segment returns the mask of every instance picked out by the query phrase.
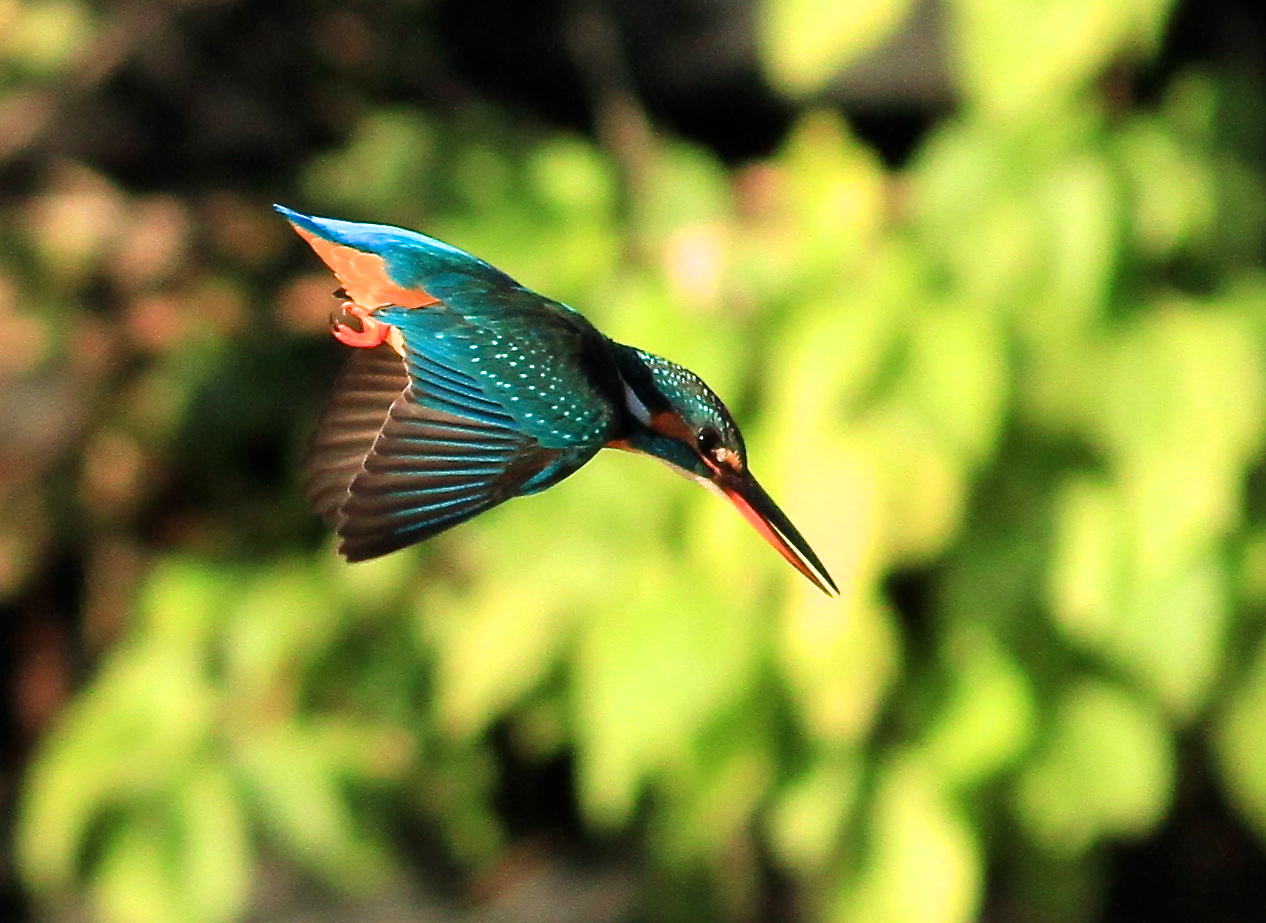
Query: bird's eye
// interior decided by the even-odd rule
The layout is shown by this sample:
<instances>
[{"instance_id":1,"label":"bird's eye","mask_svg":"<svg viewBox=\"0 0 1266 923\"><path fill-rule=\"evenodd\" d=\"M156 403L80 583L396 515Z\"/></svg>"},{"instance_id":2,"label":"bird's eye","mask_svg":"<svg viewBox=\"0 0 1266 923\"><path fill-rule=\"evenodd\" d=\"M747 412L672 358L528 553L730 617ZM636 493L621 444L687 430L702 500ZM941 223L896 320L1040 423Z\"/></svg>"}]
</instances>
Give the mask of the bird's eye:
<instances>
[{"instance_id":1,"label":"bird's eye","mask_svg":"<svg viewBox=\"0 0 1266 923\"><path fill-rule=\"evenodd\" d=\"M697 448L701 455L715 456L716 450L720 447L721 438L719 433L715 428L708 427L701 430L697 438Z\"/></svg>"}]
</instances>

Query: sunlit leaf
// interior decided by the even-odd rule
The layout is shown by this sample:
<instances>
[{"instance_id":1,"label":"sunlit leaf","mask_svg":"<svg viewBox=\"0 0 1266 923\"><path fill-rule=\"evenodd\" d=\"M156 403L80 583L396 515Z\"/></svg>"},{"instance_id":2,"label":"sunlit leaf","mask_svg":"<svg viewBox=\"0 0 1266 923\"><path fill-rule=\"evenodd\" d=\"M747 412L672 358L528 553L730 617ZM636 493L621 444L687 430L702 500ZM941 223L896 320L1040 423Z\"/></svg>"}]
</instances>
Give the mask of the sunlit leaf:
<instances>
[{"instance_id":1,"label":"sunlit leaf","mask_svg":"<svg viewBox=\"0 0 1266 923\"><path fill-rule=\"evenodd\" d=\"M1006 397L1007 372L1004 342L992 319L985 314L948 306L939 306L921 318L909 348L907 376L910 395L944 446L972 465L988 454L1003 420Z\"/></svg>"},{"instance_id":2,"label":"sunlit leaf","mask_svg":"<svg viewBox=\"0 0 1266 923\"><path fill-rule=\"evenodd\" d=\"M1153 258L1167 258L1207 241L1212 231L1217 203L1214 186L1213 165L1191 150L1184 150L1180 140L1161 121L1138 118L1125 126L1118 139L1121 162L1131 181L1131 230L1143 255Z\"/></svg>"},{"instance_id":3,"label":"sunlit leaf","mask_svg":"<svg viewBox=\"0 0 1266 923\"><path fill-rule=\"evenodd\" d=\"M1089 143L1077 145L1052 166L1033 191L1036 215L1041 221L1046 253L1038 276L1033 279L1035 303L1028 308L1021 321L1031 341L1031 351L1039 358L1053 345L1051 341L1071 340L1074 349L1085 350L1083 332L1108 308L1121 254L1118 244L1123 222L1121 195L1107 160ZM1068 390L1073 383L1063 380L1056 386Z\"/></svg>"},{"instance_id":4,"label":"sunlit leaf","mask_svg":"<svg viewBox=\"0 0 1266 923\"><path fill-rule=\"evenodd\" d=\"M912 5L911 0L764 0L760 7L759 33L763 60L774 82L791 94L802 95L819 92L848 65L880 45L905 19Z\"/></svg>"},{"instance_id":5,"label":"sunlit leaf","mask_svg":"<svg viewBox=\"0 0 1266 923\"><path fill-rule=\"evenodd\" d=\"M668 861L685 866L700 860L719 860L748 834L758 807L765 801L774 778L775 755L769 743L769 724L757 714L750 714L741 722L727 721L722 728L709 731L706 743L697 748L691 759L678 762L667 775L662 789L674 808L666 812L653 836L656 850Z\"/></svg>"},{"instance_id":6,"label":"sunlit leaf","mask_svg":"<svg viewBox=\"0 0 1266 923\"><path fill-rule=\"evenodd\" d=\"M173 863L190 920L223 923L237 919L245 908L250 890L253 853L248 834L245 805L224 767L204 766L193 774L175 804L180 823L179 848Z\"/></svg>"},{"instance_id":7,"label":"sunlit leaf","mask_svg":"<svg viewBox=\"0 0 1266 923\"><path fill-rule=\"evenodd\" d=\"M1112 359L1112 376L1104 393L1104 411L1092 418L1096 434L1120 461L1148 466L1180 466L1188 472L1207 475L1189 480L1171 501L1194 505L1177 523L1209 534L1233 522L1233 502L1225 496L1226 476L1253 454L1262 433L1266 375L1263 371L1261 349L1245 316L1233 310L1197 311L1180 304L1163 304L1138 323L1123 330Z\"/></svg>"},{"instance_id":8,"label":"sunlit leaf","mask_svg":"<svg viewBox=\"0 0 1266 923\"><path fill-rule=\"evenodd\" d=\"M590 613L580 629L580 644L573 670L575 720L582 802L594 820L606 824L625 819L646 776L683 757L695 737L719 711L732 705L745 690L755 663L755 615L751 602L735 598L718 606L726 597L653 559L641 562L626 585L611 594L611 603Z\"/></svg>"},{"instance_id":9,"label":"sunlit leaf","mask_svg":"<svg viewBox=\"0 0 1266 923\"><path fill-rule=\"evenodd\" d=\"M71 0L27 0L16 5L10 21L5 23L5 37L0 43L0 60L32 75L47 76L60 72L75 60L74 56L92 37L97 28L93 9L88 4Z\"/></svg>"},{"instance_id":10,"label":"sunlit leaf","mask_svg":"<svg viewBox=\"0 0 1266 923\"><path fill-rule=\"evenodd\" d=\"M1126 528L1119 498L1112 486L1087 478L1078 478L1064 485L1056 504L1055 544L1048 583L1052 610L1060 625L1075 639L1102 648L1110 648L1117 620L1122 607L1128 570L1126 555Z\"/></svg>"},{"instance_id":11,"label":"sunlit leaf","mask_svg":"<svg viewBox=\"0 0 1266 923\"><path fill-rule=\"evenodd\" d=\"M1212 555L1175 569L1171 574L1144 587L1138 587L1120 629L1119 642L1124 658L1178 720L1189 721L1198 715L1217 676L1224 654L1229 608L1227 577L1222 561Z\"/></svg>"},{"instance_id":12,"label":"sunlit leaf","mask_svg":"<svg viewBox=\"0 0 1266 923\"><path fill-rule=\"evenodd\" d=\"M816 740L833 744L861 742L872 728L889 687L897 676L899 644L888 610L865 596L833 600L807 584L798 588L781 621L778 642L779 664L789 683L791 696L807 733Z\"/></svg>"},{"instance_id":13,"label":"sunlit leaf","mask_svg":"<svg viewBox=\"0 0 1266 923\"><path fill-rule=\"evenodd\" d=\"M650 242L658 244L670 237L672 232L683 225L727 218L731 209L731 199L726 175L717 161L699 148L678 142L666 145L658 153L653 166L652 181L644 191L646 199L639 204L643 229Z\"/></svg>"},{"instance_id":14,"label":"sunlit leaf","mask_svg":"<svg viewBox=\"0 0 1266 923\"><path fill-rule=\"evenodd\" d=\"M92 688L73 705L49 738L31 770L19 826L19 850L24 871L38 888L52 890L66 887L73 875L93 824L108 810L167 791L173 775L184 771L207 743L213 714L211 693L198 673L198 664L152 647L133 646L117 651Z\"/></svg>"},{"instance_id":15,"label":"sunlit leaf","mask_svg":"<svg viewBox=\"0 0 1266 923\"><path fill-rule=\"evenodd\" d=\"M224 573L192 559L167 559L149 575L139 605L145 633L159 648L169 648L180 653L205 654L204 647L221 621L231 582L224 579Z\"/></svg>"},{"instance_id":16,"label":"sunlit leaf","mask_svg":"<svg viewBox=\"0 0 1266 923\"><path fill-rule=\"evenodd\" d=\"M578 137L549 139L531 152L529 170L540 194L544 200L570 219L592 214L605 215L614 207L616 191L610 166L595 148Z\"/></svg>"},{"instance_id":17,"label":"sunlit leaf","mask_svg":"<svg viewBox=\"0 0 1266 923\"><path fill-rule=\"evenodd\" d=\"M960 527L967 497L967 472L960 459L938 443L933 432L917 410L904 401L894 400L872 416L862 433L874 453L876 466L885 473L881 489L883 544L892 560L916 561L925 560L945 549Z\"/></svg>"},{"instance_id":18,"label":"sunlit leaf","mask_svg":"<svg viewBox=\"0 0 1266 923\"><path fill-rule=\"evenodd\" d=\"M433 641L438 657L438 709L447 730L457 735L472 735L484 729L543 678L556 661L562 641L574 622L575 603L554 593L556 570L545 566L524 570L510 562L502 566L517 572L484 589L462 596L439 596L429 599L419 615L426 635ZM584 563L568 556L567 565L583 573Z\"/></svg>"},{"instance_id":19,"label":"sunlit leaf","mask_svg":"<svg viewBox=\"0 0 1266 923\"><path fill-rule=\"evenodd\" d=\"M966 923L973 918L982 893L983 873L980 849L966 818L939 787L934 772L916 759L908 758L889 764L878 784L869 830L874 843L858 881L850 884L841 898L835 919L854 923Z\"/></svg>"},{"instance_id":20,"label":"sunlit leaf","mask_svg":"<svg viewBox=\"0 0 1266 923\"><path fill-rule=\"evenodd\" d=\"M1139 526L1124 516L1109 491L1083 483L1067 491L1060 519L1059 542L1052 572L1052 607L1058 624L1075 640L1140 676L1163 702L1182 718L1191 718L1200 706L1221 660L1227 615L1226 575L1211 556L1171 565L1167 573L1148 575L1133 554L1130 538Z\"/></svg>"},{"instance_id":21,"label":"sunlit leaf","mask_svg":"<svg viewBox=\"0 0 1266 923\"><path fill-rule=\"evenodd\" d=\"M1168 0L1064 0L1054 3L1032 0L959 0L951 5L959 82L968 99L991 117L1040 117L1046 104L1077 92L1107 69L1117 55L1150 51L1158 40L1169 6Z\"/></svg>"},{"instance_id":22,"label":"sunlit leaf","mask_svg":"<svg viewBox=\"0 0 1266 923\"><path fill-rule=\"evenodd\" d=\"M843 121L834 113L818 110L807 113L795 125L783 155L787 200L783 205L792 220L798 275L826 282L833 291L844 280L839 273L847 266L867 267L870 249L877 244L884 220L889 181L874 153L856 141Z\"/></svg>"}]
</instances>

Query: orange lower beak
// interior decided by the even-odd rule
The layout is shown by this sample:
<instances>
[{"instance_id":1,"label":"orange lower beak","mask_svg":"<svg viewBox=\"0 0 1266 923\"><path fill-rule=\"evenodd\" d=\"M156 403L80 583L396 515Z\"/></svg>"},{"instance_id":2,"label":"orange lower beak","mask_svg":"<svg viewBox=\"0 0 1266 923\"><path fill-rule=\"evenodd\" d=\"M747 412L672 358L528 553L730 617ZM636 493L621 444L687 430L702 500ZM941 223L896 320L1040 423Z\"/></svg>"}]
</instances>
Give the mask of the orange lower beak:
<instances>
[{"instance_id":1,"label":"orange lower beak","mask_svg":"<svg viewBox=\"0 0 1266 923\"><path fill-rule=\"evenodd\" d=\"M754 478L745 472L730 478L718 479L717 485L755 529L795 568L828 596L839 596L839 590L821 562L795 527Z\"/></svg>"}]
</instances>

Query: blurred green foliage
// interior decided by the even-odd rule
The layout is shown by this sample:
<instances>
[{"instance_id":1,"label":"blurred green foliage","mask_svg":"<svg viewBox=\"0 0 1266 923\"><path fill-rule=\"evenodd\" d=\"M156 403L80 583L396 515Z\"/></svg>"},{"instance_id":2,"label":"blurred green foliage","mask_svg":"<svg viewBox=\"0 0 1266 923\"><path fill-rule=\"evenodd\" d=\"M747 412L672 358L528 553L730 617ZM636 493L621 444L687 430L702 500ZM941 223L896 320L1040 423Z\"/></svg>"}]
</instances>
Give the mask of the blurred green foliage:
<instances>
[{"instance_id":1,"label":"blurred green foliage","mask_svg":"<svg viewBox=\"0 0 1266 923\"><path fill-rule=\"evenodd\" d=\"M510 504L421 547L354 568L311 546L294 470L227 520L193 517L148 545L132 533L147 482L171 476L173 456L205 453L209 503L248 488L219 478L234 440L280 427L296 461L319 395L317 376L281 384L259 368L296 366L285 340L318 339L332 283L271 218L262 199L171 200L124 191L81 164L51 166L43 189L4 231L2 312L25 333L4 363L15 380L57 371L84 427L73 503L53 487L5 494L3 587L14 593L50 535L69 527L96 542L89 582L129 614L93 676L46 737L26 782L18 845L24 879L51 906L84 894L117 923L228 923L246 910L259 857L271 850L358 894L403 873L393 832L401 812L428 819L461 869L478 872L506 848L489 730L499 725L528 762L574 752L582 817L594 832L634 831L648 861L647 916L690 920L747 916L759 846L796 887L808 919L849 923L960 923L977 917L987 874L1010 882L1047 919L1094 919L1099 846L1153 831L1173 801L1182 741L1218 767L1229 799L1266 840L1266 512L1254 474L1263 442L1266 176L1259 146L1266 111L1234 74L1183 72L1147 105L1108 91L1114 70L1154 53L1169 5L1155 0L956 0L947 4L959 112L937 126L907 169L888 171L835 114L810 107L776 156L736 171L669 137L646 153L644 200L629 208L618 162L588 139L524 128L489 110L442 117L402 105L369 109L343 148L311 157L288 203L316 213L414 226L483 256L532 287L580 307L607 334L672 357L705 376L743 422L754 467L834 572L843 598L821 597L712 496L640 459L608 453L546 495ZM774 82L805 100L902 22L911 4L765 0L761 44ZM0 71L8 91L54 80L97 27L86 3L0 3ZM931 589L916 622L895 611L887 578L922 573ZM122 321L113 325L81 306L86 286L103 276L121 293ZM100 356L121 352L144 361L123 380L98 373ZM277 390L244 395L227 382L241 368Z\"/></svg>"}]
</instances>

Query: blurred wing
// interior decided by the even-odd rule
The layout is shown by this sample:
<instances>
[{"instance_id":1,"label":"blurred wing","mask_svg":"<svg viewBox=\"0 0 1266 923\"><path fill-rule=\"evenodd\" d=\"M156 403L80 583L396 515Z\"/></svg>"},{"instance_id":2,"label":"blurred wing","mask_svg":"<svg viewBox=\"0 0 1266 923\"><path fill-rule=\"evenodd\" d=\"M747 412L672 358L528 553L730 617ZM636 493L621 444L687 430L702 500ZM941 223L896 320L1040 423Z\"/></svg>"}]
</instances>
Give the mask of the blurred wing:
<instances>
[{"instance_id":1,"label":"blurred wing","mask_svg":"<svg viewBox=\"0 0 1266 923\"><path fill-rule=\"evenodd\" d=\"M387 420L393 404L404 394L410 383L402 358L386 344L372 349L353 349L335 381L330 399L317 425L306 463L308 475L306 493L313 510L336 529L341 523L339 511L349 495L351 483L362 470L364 463Z\"/></svg>"},{"instance_id":2,"label":"blurred wing","mask_svg":"<svg viewBox=\"0 0 1266 923\"><path fill-rule=\"evenodd\" d=\"M514 496L522 485L559 461L559 451L544 448L516 428L515 421L468 376L432 358L412 353L408 364L388 346L354 352L318 430L309 461L309 496L315 509L331 521L341 539L340 552L351 562L377 557L432 536Z\"/></svg>"}]
</instances>

